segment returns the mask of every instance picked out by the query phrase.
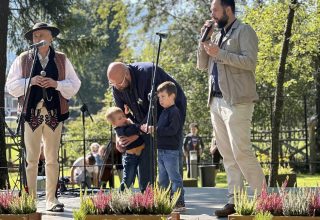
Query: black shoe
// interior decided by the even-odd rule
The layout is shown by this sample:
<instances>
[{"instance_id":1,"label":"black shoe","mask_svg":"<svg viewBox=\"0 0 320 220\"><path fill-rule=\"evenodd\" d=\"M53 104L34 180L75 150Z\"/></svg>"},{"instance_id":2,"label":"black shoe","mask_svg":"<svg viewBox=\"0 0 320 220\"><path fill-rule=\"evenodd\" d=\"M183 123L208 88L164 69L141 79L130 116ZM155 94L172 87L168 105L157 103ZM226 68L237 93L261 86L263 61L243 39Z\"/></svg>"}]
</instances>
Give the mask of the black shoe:
<instances>
[{"instance_id":1,"label":"black shoe","mask_svg":"<svg viewBox=\"0 0 320 220\"><path fill-rule=\"evenodd\" d=\"M172 210L175 212L180 212L178 213L183 212L186 210L185 203L181 202L177 202L177 203L174 209Z\"/></svg>"},{"instance_id":2,"label":"black shoe","mask_svg":"<svg viewBox=\"0 0 320 220\"><path fill-rule=\"evenodd\" d=\"M215 215L218 217L229 217L227 216L235 213L236 213L235 209L235 205L233 204L227 204L221 209L219 209L215 211Z\"/></svg>"},{"instance_id":3,"label":"black shoe","mask_svg":"<svg viewBox=\"0 0 320 220\"><path fill-rule=\"evenodd\" d=\"M47 211L56 212L64 212L64 207L59 204L56 205L52 207L52 208L47 210Z\"/></svg>"}]
</instances>

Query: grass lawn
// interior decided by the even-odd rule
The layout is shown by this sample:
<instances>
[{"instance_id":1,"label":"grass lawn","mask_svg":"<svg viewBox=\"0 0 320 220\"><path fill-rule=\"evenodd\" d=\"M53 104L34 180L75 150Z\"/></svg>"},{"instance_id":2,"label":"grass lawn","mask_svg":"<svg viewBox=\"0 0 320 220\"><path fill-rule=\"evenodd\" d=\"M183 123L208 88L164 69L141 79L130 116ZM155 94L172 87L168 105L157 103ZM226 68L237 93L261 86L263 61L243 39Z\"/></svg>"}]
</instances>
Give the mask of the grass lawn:
<instances>
[{"instance_id":1,"label":"grass lawn","mask_svg":"<svg viewBox=\"0 0 320 220\"><path fill-rule=\"evenodd\" d=\"M318 174L314 175L308 174L297 174L297 186L300 187L319 187L320 185L320 175ZM216 187L221 188L227 188L226 172L218 172L216 178Z\"/></svg>"},{"instance_id":2,"label":"grass lawn","mask_svg":"<svg viewBox=\"0 0 320 220\"><path fill-rule=\"evenodd\" d=\"M297 183L298 187L319 187L320 185L320 175L318 174L313 175L309 174L297 174Z\"/></svg>"}]
</instances>

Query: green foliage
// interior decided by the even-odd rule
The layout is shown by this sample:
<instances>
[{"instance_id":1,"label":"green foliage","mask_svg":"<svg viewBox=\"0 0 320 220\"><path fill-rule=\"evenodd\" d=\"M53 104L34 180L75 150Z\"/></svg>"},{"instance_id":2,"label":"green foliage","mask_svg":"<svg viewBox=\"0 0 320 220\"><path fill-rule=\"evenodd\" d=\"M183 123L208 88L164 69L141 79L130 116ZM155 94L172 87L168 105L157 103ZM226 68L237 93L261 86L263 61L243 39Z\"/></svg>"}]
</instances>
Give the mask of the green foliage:
<instances>
[{"instance_id":1,"label":"green foliage","mask_svg":"<svg viewBox=\"0 0 320 220\"><path fill-rule=\"evenodd\" d=\"M256 193L255 193L253 198L250 199L247 194L247 193L246 189L238 189L237 191L235 188L234 193L234 201L236 213L240 215L252 215L255 213L256 207L256 203L257 197Z\"/></svg>"},{"instance_id":2,"label":"green foliage","mask_svg":"<svg viewBox=\"0 0 320 220\"><path fill-rule=\"evenodd\" d=\"M83 0L71 7L71 13L70 26L66 32L63 39L59 41L60 45L71 59L77 70L77 72L82 80L82 85L80 91L84 102L89 104L91 112L95 113L102 108L104 104L101 100L107 87L107 82L106 73L108 65L119 57L124 53L126 42L126 36L124 33L128 27L126 19L127 14L126 7L122 0L112 1L101 1L95 0L85 1ZM83 94L90 94L90 96L83 96ZM81 104L80 100L75 104Z\"/></svg>"},{"instance_id":3,"label":"green foliage","mask_svg":"<svg viewBox=\"0 0 320 220\"><path fill-rule=\"evenodd\" d=\"M105 119L105 114L107 107L105 107L95 115L92 115L93 123L88 116L85 120L86 122L86 150L88 154L90 151L89 147L92 142L97 142L101 145L103 144L107 144L110 139L111 127ZM78 157L83 155L83 133L82 118L78 117L74 120L67 121L65 133L63 137L64 146L68 153L67 161L71 163L73 161L77 159ZM71 165L73 164L68 164Z\"/></svg>"},{"instance_id":4,"label":"green foliage","mask_svg":"<svg viewBox=\"0 0 320 220\"><path fill-rule=\"evenodd\" d=\"M168 33L173 33L163 43L160 59L160 65L177 79L182 86L188 98L187 121L186 125L190 122L195 121L204 126L200 133L211 137L211 131L209 110L206 106L207 94L207 73L196 70L196 54L198 43L199 31L205 20L210 19L210 1L205 2L193 0L189 1L153 0L147 0L138 5L132 5L128 7L135 9L134 17L129 22L137 25L143 38L137 40L146 42L139 59L149 61L154 60L156 48L152 48L151 43L157 43L155 39L145 39L146 34L150 35L162 28L169 29ZM288 0L282 1L265 1L253 4L247 4L243 1L237 2L238 17L246 23L250 24L255 30L259 38L259 50L256 74L258 92L261 97L267 97L272 96L275 88L276 78L283 35L288 8ZM292 34L291 44L287 62L287 75L285 82L286 94L294 96L313 93L313 74L315 70L315 63L314 58L319 52L319 46L320 24L317 9L318 1L314 0L302 1L297 9ZM255 109L254 120L263 129L270 125L270 104L267 100ZM296 115L303 111L303 106L289 102L284 110L293 116L287 121L299 123L301 119Z\"/></svg>"},{"instance_id":5,"label":"green foliage","mask_svg":"<svg viewBox=\"0 0 320 220\"><path fill-rule=\"evenodd\" d=\"M270 173L270 162L271 164L270 156L262 153L257 152L257 158L260 163L262 163L262 168L264 175L269 175ZM278 174L293 174L294 172L292 167L290 167L289 162L289 158L284 158L286 157L282 158L282 159L285 165L280 164L279 163Z\"/></svg>"},{"instance_id":6,"label":"green foliage","mask_svg":"<svg viewBox=\"0 0 320 220\"><path fill-rule=\"evenodd\" d=\"M287 62L287 72L284 86L287 94L294 95L300 95L302 90L305 93L312 93L311 89L314 69L314 61L312 57L316 56L319 51L319 40L317 40L319 35L319 18L317 10L314 5L317 5L317 0L308 0L301 3L297 8L294 21L290 46ZM265 94L270 94L269 89L275 88L277 69L279 65L279 59L285 22L289 5L289 1L272 1L262 5L261 7L247 7L242 21L249 23L256 31L259 38L259 48L258 63L256 71L256 76L260 93Z\"/></svg>"},{"instance_id":7,"label":"green foliage","mask_svg":"<svg viewBox=\"0 0 320 220\"><path fill-rule=\"evenodd\" d=\"M294 172L292 168L288 165L285 166L279 165L278 169L278 173L279 175L282 174L293 174ZM262 168L264 175L269 175L270 173L270 166L266 165L268 164L264 164L263 163Z\"/></svg>"},{"instance_id":8,"label":"green foliage","mask_svg":"<svg viewBox=\"0 0 320 220\"><path fill-rule=\"evenodd\" d=\"M16 51L18 54L26 48L26 43L25 39L21 36L33 26L33 24L39 21L46 21L55 24L59 27L63 27L65 21L67 21L70 14L69 7L77 1L71 0L58 0L54 1L40 0L25 1L21 0L11 0L10 3L9 28L8 37L9 49Z\"/></svg>"},{"instance_id":9,"label":"green foliage","mask_svg":"<svg viewBox=\"0 0 320 220\"><path fill-rule=\"evenodd\" d=\"M85 117L86 141L87 139L86 146L86 151L88 154L90 150L89 147L92 142L98 142L100 145L107 144L110 139L112 131L111 125L106 122L105 115L108 107L113 105L112 100L112 96L110 92L104 94L105 96L103 102L105 107L100 110L97 114L93 115L92 114L93 122L91 121L89 117ZM75 161L78 157L83 156L83 130L82 117L78 117L73 120L68 120L65 125L65 129L62 142L64 143L64 146L68 154L67 157L67 162L70 162L67 165L71 166L73 161Z\"/></svg>"}]
</instances>

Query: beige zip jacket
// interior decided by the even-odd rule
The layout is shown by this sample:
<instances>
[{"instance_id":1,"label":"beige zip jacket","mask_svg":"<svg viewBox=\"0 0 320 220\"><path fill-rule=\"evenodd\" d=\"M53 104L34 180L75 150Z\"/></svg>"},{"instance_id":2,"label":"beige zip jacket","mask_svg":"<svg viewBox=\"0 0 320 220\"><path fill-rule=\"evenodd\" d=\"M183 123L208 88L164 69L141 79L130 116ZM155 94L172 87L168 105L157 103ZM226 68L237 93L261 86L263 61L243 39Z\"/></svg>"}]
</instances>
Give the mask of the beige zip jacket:
<instances>
[{"instance_id":1,"label":"beige zip jacket","mask_svg":"<svg viewBox=\"0 0 320 220\"><path fill-rule=\"evenodd\" d=\"M256 91L255 71L257 59L258 47L258 39L254 30L249 25L241 23L238 19L233 24L231 28L222 41L219 53L216 58L210 57L206 52L203 46L199 43L197 58L197 67L202 70L207 69L209 76L209 89L208 106L213 99L211 85L213 64L216 62L219 75L219 79L218 81L223 97L229 105L245 103L250 103L258 100L258 95ZM222 33L219 32L211 37L211 41L217 44Z\"/></svg>"}]
</instances>

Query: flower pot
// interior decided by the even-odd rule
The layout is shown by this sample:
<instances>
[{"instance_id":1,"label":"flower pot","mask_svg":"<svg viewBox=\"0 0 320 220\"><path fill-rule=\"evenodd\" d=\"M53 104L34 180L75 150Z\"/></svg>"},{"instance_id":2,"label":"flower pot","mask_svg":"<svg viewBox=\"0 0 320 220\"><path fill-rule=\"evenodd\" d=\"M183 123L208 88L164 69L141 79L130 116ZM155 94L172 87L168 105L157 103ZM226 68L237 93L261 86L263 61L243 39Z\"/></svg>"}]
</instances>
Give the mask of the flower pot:
<instances>
[{"instance_id":1,"label":"flower pot","mask_svg":"<svg viewBox=\"0 0 320 220\"><path fill-rule=\"evenodd\" d=\"M30 214L0 214L0 220L41 220L42 218L42 217L41 213L32 213Z\"/></svg>"},{"instance_id":2,"label":"flower pot","mask_svg":"<svg viewBox=\"0 0 320 220\"><path fill-rule=\"evenodd\" d=\"M87 215L85 219L86 220L120 220L118 219L125 220L161 220L166 219L170 216L160 215ZM171 219L174 220L178 220L180 219L180 215L176 213L172 213L171 215Z\"/></svg>"},{"instance_id":3,"label":"flower pot","mask_svg":"<svg viewBox=\"0 0 320 220\"><path fill-rule=\"evenodd\" d=\"M230 215L228 216L228 220L253 220L254 218L254 216L250 215L247 216L235 214Z\"/></svg>"},{"instance_id":4,"label":"flower pot","mask_svg":"<svg viewBox=\"0 0 320 220\"><path fill-rule=\"evenodd\" d=\"M200 167L199 165L200 181L201 187L213 187L217 184L215 184L215 179L217 171L216 169L216 165L201 165Z\"/></svg>"},{"instance_id":5,"label":"flower pot","mask_svg":"<svg viewBox=\"0 0 320 220\"><path fill-rule=\"evenodd\" d=\"M197 184L197 179L184 179L183 182L183 186L186 187L197 187L198 183Z\"/></svg>"},{"instance_id":6,"label":"flower pot","mask_svg":"<svg viewBox=\"0 0 320 220\"><path fill-rule=\"evenodd\" d=\"M304 216L273 216L272 220L320 220L320 217Z\"/></svg>"},{"instance_id":7,"label":"flower pot","mask_svg":"<svg viewBox=\"0 0 320 220\"><path fill-rule=\"evenodd\" d=\"M281 186L282 186L283 183L286 179L288 175L288 180L287 187L295 187L297 179L296 174L279 174L276 179L278 185ZM266 175L265 178L266 178L266 182L268 183L269 177L269 175Z\"/></svg>"}]
</instances>

